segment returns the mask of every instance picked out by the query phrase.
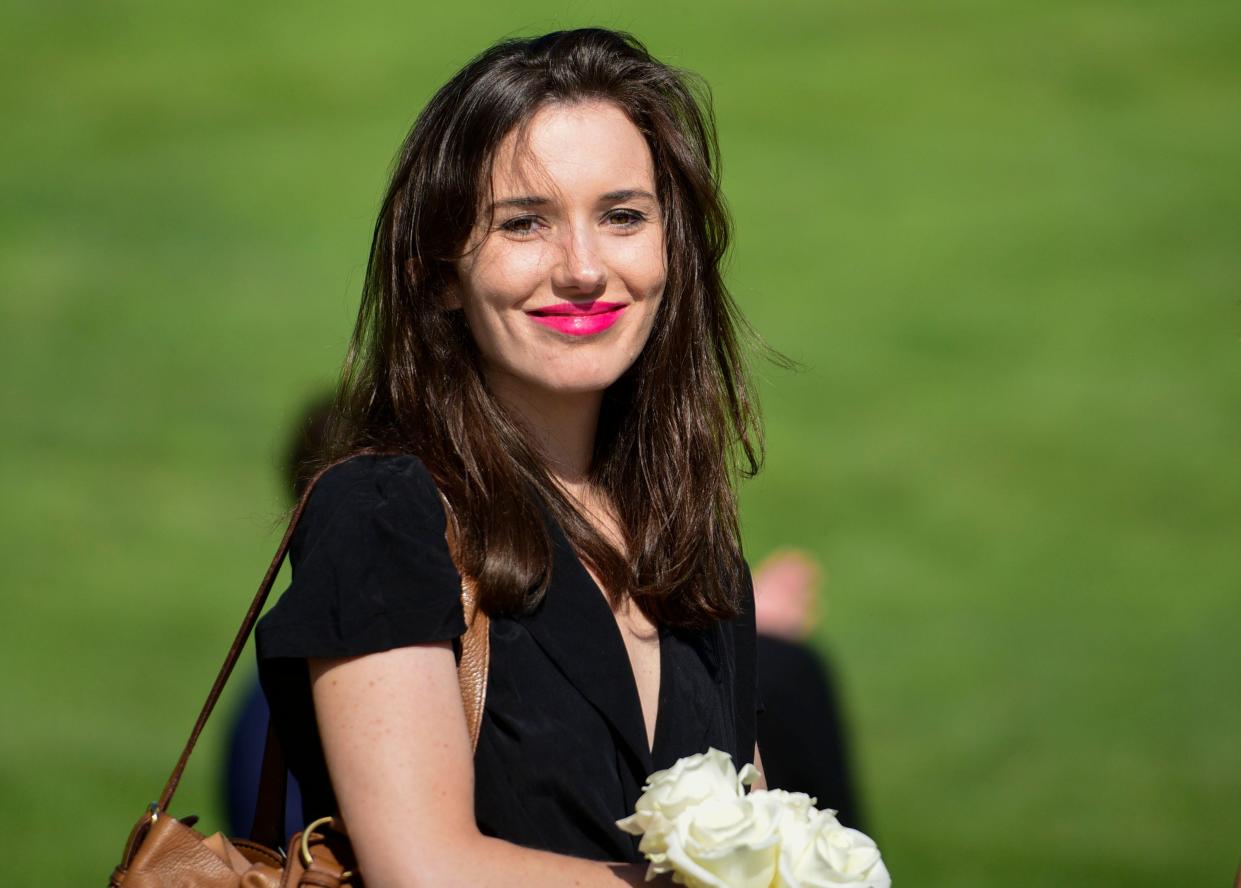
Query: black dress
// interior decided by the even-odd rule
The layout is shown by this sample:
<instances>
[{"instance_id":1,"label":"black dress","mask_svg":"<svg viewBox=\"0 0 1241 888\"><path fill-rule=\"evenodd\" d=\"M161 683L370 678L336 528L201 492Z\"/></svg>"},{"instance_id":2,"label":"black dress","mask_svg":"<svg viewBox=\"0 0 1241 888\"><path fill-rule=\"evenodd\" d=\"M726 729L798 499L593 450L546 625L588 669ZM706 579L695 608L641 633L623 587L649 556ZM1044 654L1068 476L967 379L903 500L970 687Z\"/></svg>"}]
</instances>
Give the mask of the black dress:
<instances>
[{"instance_id":1,"label":"black dress","mask_svg":"<svg viewBox=\"0 0 1241 888\"><path fill-rule=\"evenodd\" d=\"M615 821L631 813L647 774L712 746L730 753L739 767L752 760L757 726L753 594L748 569L737 573L746 609L739 618L700 631L660 630L661 680L653 751L649 748L636 686L624 644L608 604L554 520L547 515L554 551L550 586L540 607L528 617L493 617L490 624L491 661L483 720L475 756L475 814L481 832L533 848L600 860L641 862L636 839L615 828ZM464 631L459 578L444 541L445 517L435 484L417 456L358 456L327 471L316 486L291 543L292 583L256 628L260 676L289 765L301 784L307 819L337 811L315 723L305 658L359 655L417 643L454 639Z\"/></svg>"}]
</instances>

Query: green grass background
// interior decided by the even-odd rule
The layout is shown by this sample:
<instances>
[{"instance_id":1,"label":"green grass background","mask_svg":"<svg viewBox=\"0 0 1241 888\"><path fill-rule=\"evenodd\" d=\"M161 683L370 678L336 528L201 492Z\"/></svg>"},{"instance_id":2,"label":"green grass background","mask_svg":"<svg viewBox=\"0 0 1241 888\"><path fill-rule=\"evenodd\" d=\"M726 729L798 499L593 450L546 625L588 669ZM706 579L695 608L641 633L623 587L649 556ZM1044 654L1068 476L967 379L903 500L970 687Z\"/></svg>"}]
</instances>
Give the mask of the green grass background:
<instances>
[{"instance_id":1,"label":"green grass background","mask_svg":"<svg viewBox=\"0 0 1241 888\"><path fill-rule=\"evenodd\" d=\"M759 368L769 435L769 465L743 492L746 541L752 559L779 544L800 544L823 559L828 577L825 617L816 636L840 666L871 823L900 886L1226 885L1241 853L1241 426L1238 289L1241 273L1241 5L1219 2L789 2L437 4L219 3L15 3L1 12L0 269L0 546L0 812L11 884L102 885L132 822L160 788L277 537L278 468L287 432L304 400L334 379L351 322L374 213L391 156L424 100L468 57L499 36L596 23L634 30L663 59L700 71L714 87L737 239L729 278L747 314L772 345L805 364L801 373ZM218 823L219 723L206 736L174 809Z\"/></svg>"}]
</instances>

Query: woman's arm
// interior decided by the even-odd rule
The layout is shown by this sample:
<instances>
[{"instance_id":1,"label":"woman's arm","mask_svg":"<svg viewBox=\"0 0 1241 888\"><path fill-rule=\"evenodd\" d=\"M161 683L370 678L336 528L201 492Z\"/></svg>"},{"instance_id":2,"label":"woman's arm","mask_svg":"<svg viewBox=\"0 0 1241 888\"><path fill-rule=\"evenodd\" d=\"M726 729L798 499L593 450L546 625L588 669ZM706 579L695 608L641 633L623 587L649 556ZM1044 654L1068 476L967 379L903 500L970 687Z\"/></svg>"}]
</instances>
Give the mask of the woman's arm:
<instances>
[{"instance_id":1,"label":"woman's arm","mask_svg":"<svg viewBox=\"0 0 1241 888\"><path fill-rule=\"evenodd\" d=\"M310 660L314 705L333 787L366 883L374 888L393 886L512 885L617 886L643 884L646 866L635 864L608 864L534 850L481 835L474 820L473 762L453 652L448 641L410 646L352 658Z\"/></svg>"}]
</instances>

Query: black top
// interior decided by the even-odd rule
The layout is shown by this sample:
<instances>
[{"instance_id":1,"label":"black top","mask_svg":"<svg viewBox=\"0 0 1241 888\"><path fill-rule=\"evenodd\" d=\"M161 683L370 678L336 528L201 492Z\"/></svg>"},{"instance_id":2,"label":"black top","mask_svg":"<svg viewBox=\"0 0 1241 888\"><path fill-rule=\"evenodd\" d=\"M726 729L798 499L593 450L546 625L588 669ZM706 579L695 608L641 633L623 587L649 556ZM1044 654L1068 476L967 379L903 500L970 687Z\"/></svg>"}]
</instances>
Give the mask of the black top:
<instances>
[{"instance_id":1,"label":"black top","mask_svg":"<svg viewBox=\"0 0 1241 888\"><path fill-rule=\"evenodd\" d=\"M574 552L559 525L548 515L554 553L549 589L539 608L529 616L490 619L490 668L483 719L475 759L475 813L481 832L531 847L600 860L638 862L637 840L616 828L615 821L632 813L646 775L711 746L730 753L739 767L752 760L757 726L753 594L748 569L741 572L743 616L697 631L660 629L661 680L653 751L649 749L638 694L621 634L604 596ZM292 583L256 629L260 676L290 768L300 782L308 819L337 811L317 732L305 658L358 655L411 644L457 638L465 629L460 599L460 579L444 541L445 517L435 484L417 456L359 456L328 470L316 485L291 542Z\"/></svg>"}]
</instances>

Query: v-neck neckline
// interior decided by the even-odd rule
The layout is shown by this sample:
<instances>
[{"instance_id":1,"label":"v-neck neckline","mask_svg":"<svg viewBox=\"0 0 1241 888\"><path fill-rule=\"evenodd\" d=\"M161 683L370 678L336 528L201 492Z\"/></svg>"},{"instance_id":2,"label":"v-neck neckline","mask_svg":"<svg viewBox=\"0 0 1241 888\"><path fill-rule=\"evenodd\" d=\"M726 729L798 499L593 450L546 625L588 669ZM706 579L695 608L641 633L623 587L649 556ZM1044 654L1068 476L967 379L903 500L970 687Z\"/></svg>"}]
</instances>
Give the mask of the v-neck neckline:
<instances>
[{"instance_id":1,"label":"v-neck neckline","mask_svg":"<svg viewBox=\"0 0 1241 888\"><path fill-rule=\"evenodd\" d=\"M661 623L655 626L658 637L659 657L659 681L656 690L656 705L654 729L648 740L645 717L633 662L626 645L623 633L611 606L611 602L582 560L555 516L545 507L549 519L568 555L571 563L585 580L597 603L601 605L609 624L626 662L630 679L629 690L641 720L641 732L649 759L652 763L656 761L656 753L661 747L661 739L666 731L665 698L671 691L667 673L668 661L667 629Z\"/></svg>"}]
</instances>

